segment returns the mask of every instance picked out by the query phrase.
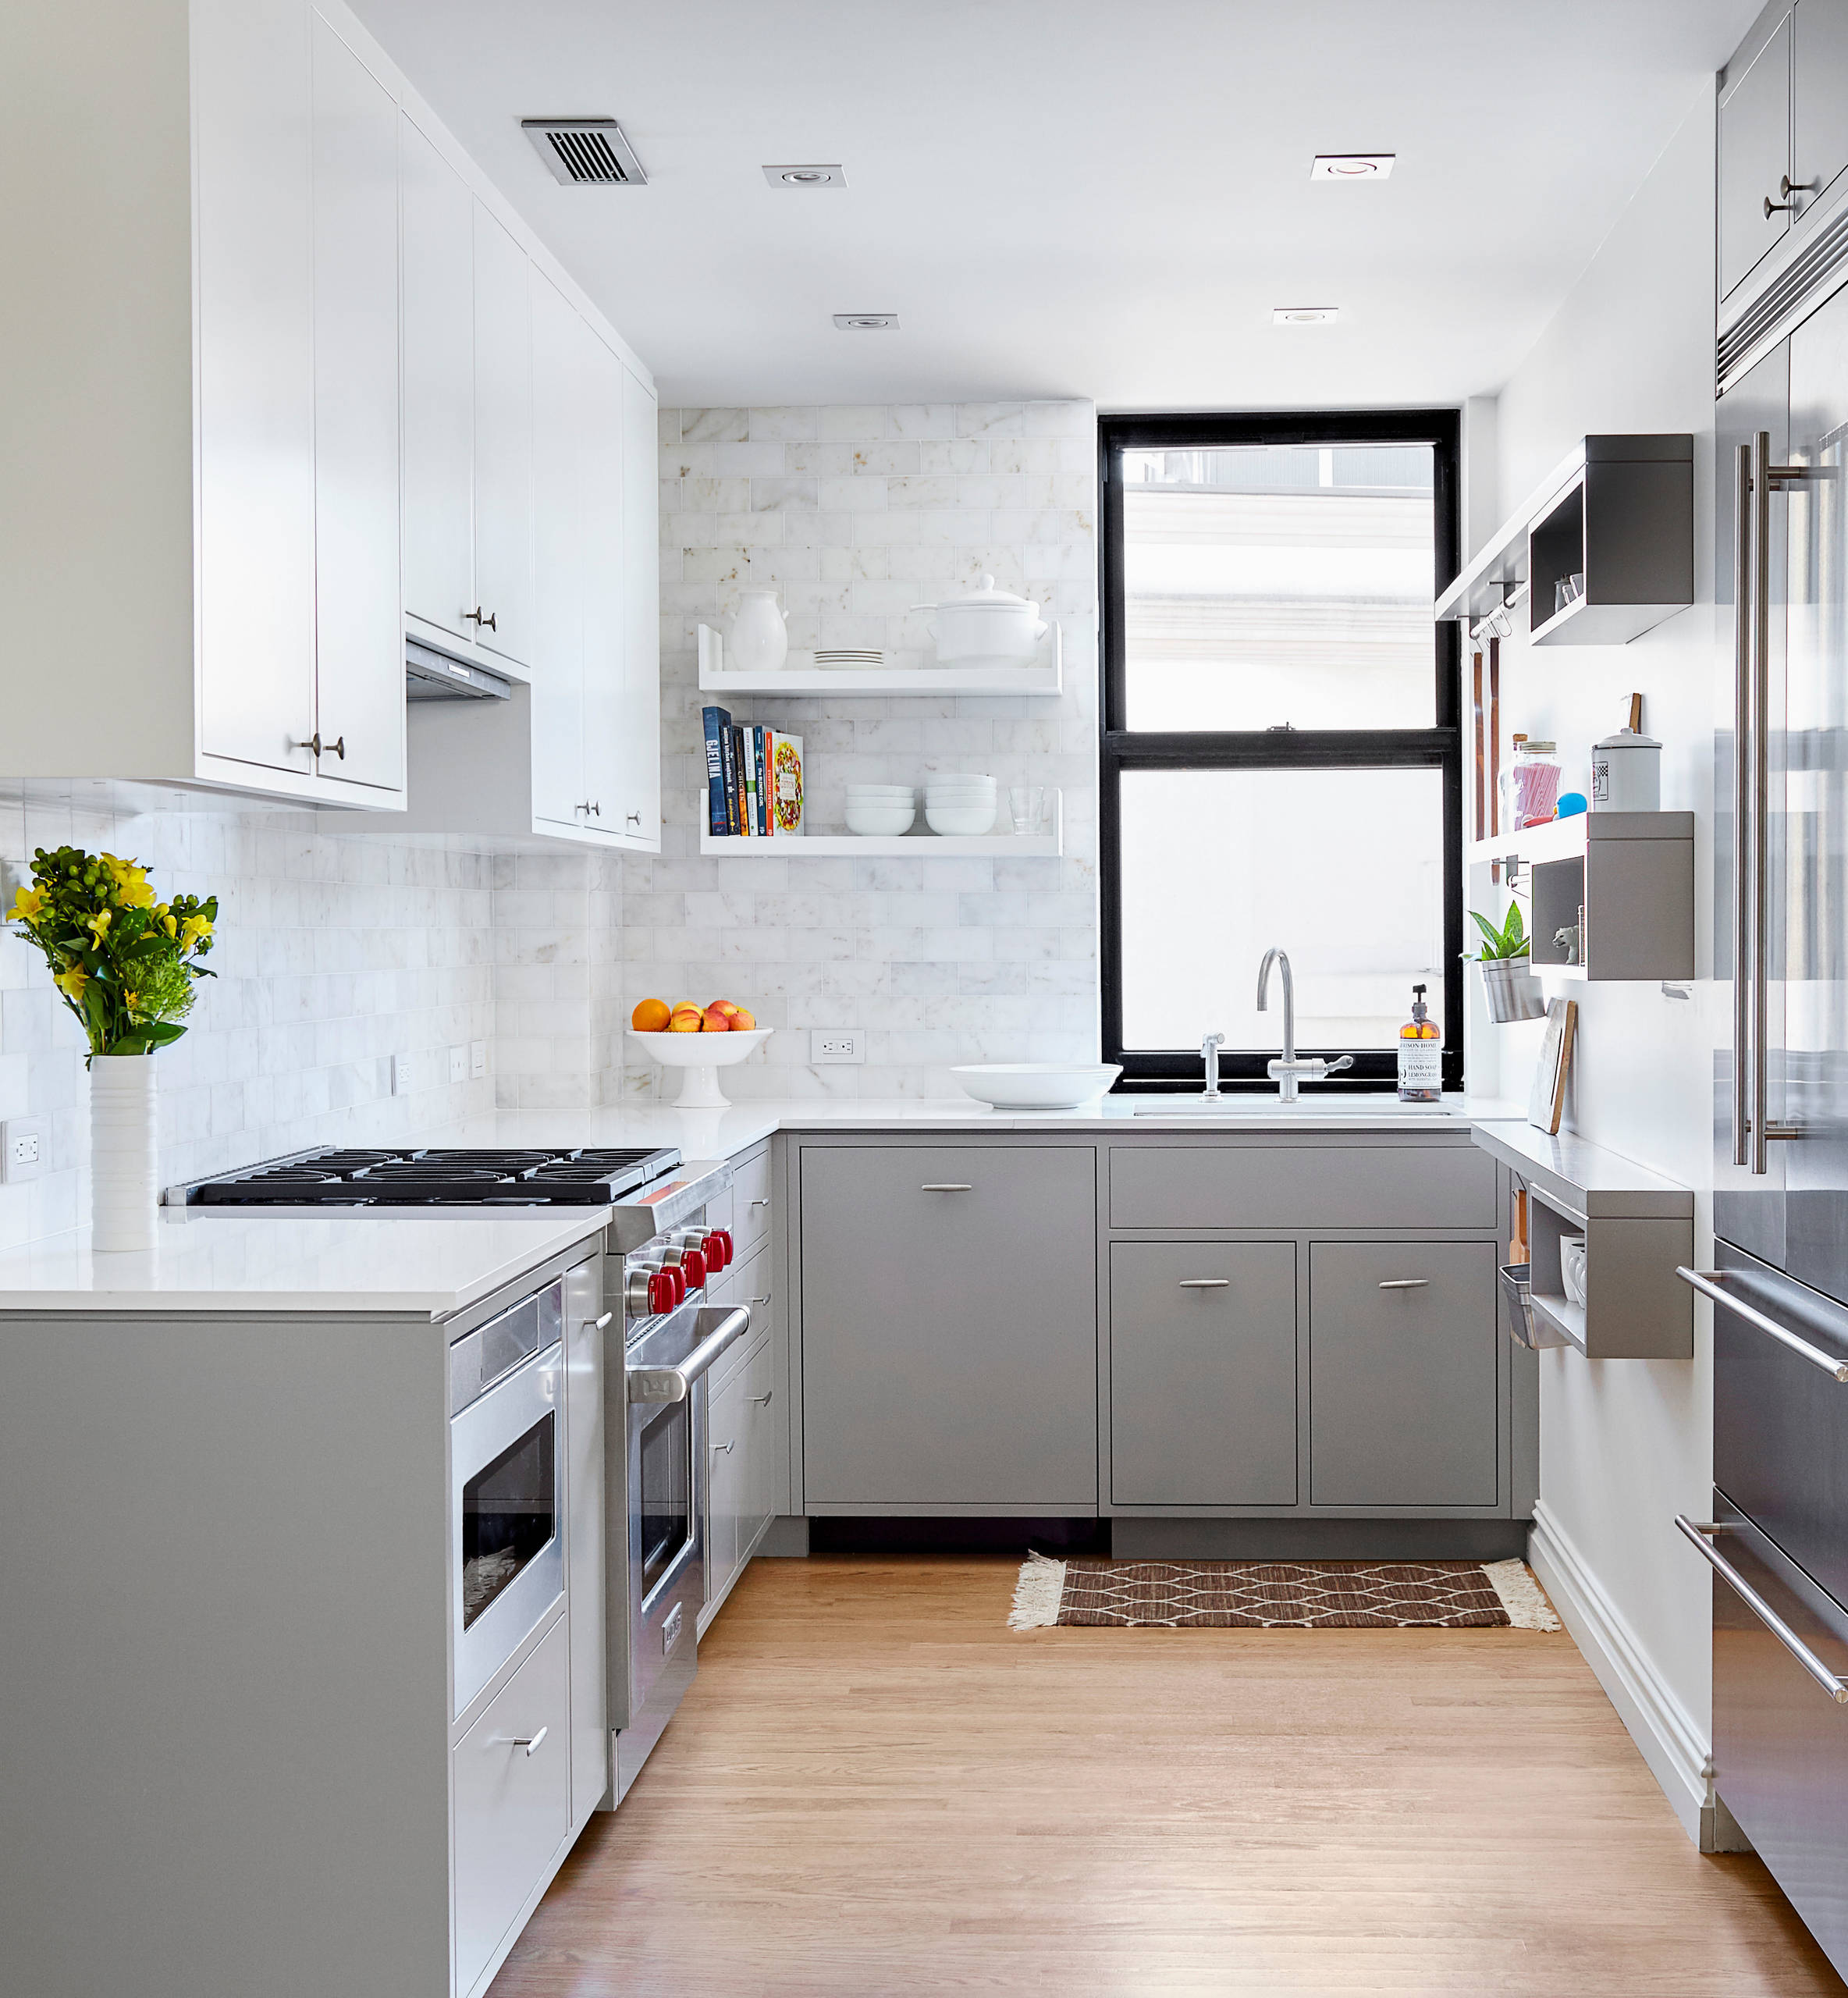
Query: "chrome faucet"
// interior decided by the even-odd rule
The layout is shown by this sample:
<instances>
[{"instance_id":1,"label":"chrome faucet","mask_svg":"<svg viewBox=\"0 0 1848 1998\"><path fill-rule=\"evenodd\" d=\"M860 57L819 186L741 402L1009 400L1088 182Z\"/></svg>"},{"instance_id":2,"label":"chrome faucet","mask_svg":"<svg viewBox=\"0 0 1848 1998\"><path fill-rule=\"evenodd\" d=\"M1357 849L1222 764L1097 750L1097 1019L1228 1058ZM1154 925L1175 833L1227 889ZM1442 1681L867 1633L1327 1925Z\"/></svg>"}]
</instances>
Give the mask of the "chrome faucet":
<instances>
[{"instance_id":1,"label":"chrome faucet","mask_svg":"<svg viewBox=\"0 0 1848 1998\"><path fill-rule=\"evenodd\" d=\"M1224 1033L1214 1033L1205 1036L1201 1045L1205 1078L1203 1096L1208 1099L1217 1099L1221 1094L1219 1072L1219 1051L1224 1041Z\"/></svg>"},{"instance_id":2,"label":"chrome faucet","mask_svg":"<svg viewBox=\"0 0 1848 1998\"><path fill-rule=\"evenodd\" d=\"M1352 1065L1352 1056L1345 1054L1331 1063L1320 1058L1298 1058L1295 1049L1295 1023L1293 979L1288 957L1281 947L1271 947L1265 953L1258 976L1256 1009L1267 1011L1268 977L1274 962L1281 968L1283 997L1284 1019L1281 1057L1267 1062L1267 1074L1278 1083L1280 1100L1288 1103L1298 1100L1300 1079L1316 1079Z\"/></svg>"}]
</instances>

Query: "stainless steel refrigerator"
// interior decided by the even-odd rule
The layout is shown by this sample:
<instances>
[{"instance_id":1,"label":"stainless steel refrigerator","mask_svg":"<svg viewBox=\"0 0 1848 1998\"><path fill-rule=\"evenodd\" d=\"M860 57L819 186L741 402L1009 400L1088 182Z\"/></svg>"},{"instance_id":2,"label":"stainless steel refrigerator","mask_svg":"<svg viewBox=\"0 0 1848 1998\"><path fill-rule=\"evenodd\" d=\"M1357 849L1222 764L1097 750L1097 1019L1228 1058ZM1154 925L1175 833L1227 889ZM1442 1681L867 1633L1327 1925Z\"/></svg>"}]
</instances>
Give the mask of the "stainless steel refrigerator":
<instances>
[{"instance_id":1,"label":"stainless steel refrigerator","mask_svg":"<svg viewBox=\"0 0 1848 1998\"><path fill-rule=\"evenodd\" d=\"M1715 1065L1715 1268L1686 1275L1715 1302L1715 1497L1710 1520L1676 1523L1714 1570L1714 1758L1716 1790L1838 1968L1848 1972L1848 291L1821 285L1760 325L1753 348L1720 343L1722 393L1716 409L1716 593L1727 616L1721 693L1731 725L1716 731L1715 971L1731 1017Z\"/></svg>"}]
</instances>

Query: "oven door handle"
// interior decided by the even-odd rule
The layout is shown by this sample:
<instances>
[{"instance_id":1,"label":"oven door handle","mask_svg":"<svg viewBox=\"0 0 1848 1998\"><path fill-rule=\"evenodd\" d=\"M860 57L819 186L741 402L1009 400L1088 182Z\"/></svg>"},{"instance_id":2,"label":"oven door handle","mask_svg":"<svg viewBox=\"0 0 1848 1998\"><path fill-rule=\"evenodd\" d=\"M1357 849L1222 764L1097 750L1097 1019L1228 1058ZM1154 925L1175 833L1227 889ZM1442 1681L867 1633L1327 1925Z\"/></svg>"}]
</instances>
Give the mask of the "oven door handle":
<instances>
[{"instance_id":1,"label":"oven door handle","mask_svg":"<svg viewBox=\"0 0 1848 1998\"><path fill-rule=\"evenodd\" d=\"M678 1366L669 1367L630 1367L627 1371L627 1395L631 1403L670 1404L687 1400L695 1383L749 1328L752 1316L748 1307L739 1305L723 1311L718 1324Z\"/></svg>"},{"instance_id":2,"label":"oven door handle","mask_svg":"<svg viewBox=\"0 0 1848 1998\"><path fill-rule=\"evenodd\" d=\"M1832 1672L1722 1555L1712 1545L1709 1537L1726 1530L1725 1523L1696 1523L1678 1513L1675 1516L1676 1527L1695 1546L1710 1566L1825 1693L1837 1704L1848 1704L1848 1682Z\"/></svg>"}]
</instances>

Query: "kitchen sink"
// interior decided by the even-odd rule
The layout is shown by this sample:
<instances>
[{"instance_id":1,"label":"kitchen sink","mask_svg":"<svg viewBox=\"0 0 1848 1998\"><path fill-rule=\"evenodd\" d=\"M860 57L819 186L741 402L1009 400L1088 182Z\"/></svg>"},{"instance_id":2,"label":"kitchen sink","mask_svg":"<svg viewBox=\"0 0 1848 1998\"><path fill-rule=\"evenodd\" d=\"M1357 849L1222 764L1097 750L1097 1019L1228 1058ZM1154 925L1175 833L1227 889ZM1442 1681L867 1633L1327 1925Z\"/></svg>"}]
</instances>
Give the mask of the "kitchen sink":
<instances>
[{"instance_id":1,"label":"kitchen sink","mask_svg":"<svg viewBox=\"0 0 1848 1998\"><path fill-rule=\"evenodd\" d=\"M1133 1117L1199 1117L1226 1119L1268 1118L1310 1122L1338 1120L1344 1123L1398 1122L1411 1119L1453 1120L1458 1113L1441 1104L1399 1103L1395 1097L1375 1102L1309 1098L1288 1104L1271 1097L1227 1097L1214 1101L1193 1096L1138 1104L1128 1113Z\"/></svg>"}]
</instances>

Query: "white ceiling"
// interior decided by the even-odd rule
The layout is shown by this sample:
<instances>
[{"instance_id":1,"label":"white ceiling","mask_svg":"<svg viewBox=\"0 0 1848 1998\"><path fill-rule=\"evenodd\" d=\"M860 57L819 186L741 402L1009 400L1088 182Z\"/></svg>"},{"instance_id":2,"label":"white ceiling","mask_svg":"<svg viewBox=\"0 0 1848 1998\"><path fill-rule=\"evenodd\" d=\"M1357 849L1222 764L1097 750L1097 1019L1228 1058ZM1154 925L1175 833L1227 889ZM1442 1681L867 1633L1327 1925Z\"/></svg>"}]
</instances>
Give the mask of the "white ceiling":
<instances>
[{"instance_id":1,"label":"white ceiling","mask_svg":"<svg viewBox=\"0 0 1848 1998\"><path fill-rule=\"evenodd\" d=\"M665 400L708 405L1087 396L1113 409L1445 403L1498 387L1538 332L1760 5L1755 0L355 0L366 24L655 372ZM643 189L563 189L553 181L517 122L532 114L617 116L650 176ZM1393 177L1377 185L1310 184L1317 151L1395 151ZM844 162L846 190L794 194L766 185L764 162ZM1337 304L1334 328L1274 328L1274 306ZM899 333L838 333L833 312L896 310Z\"/></svg>"}]
</instances>

